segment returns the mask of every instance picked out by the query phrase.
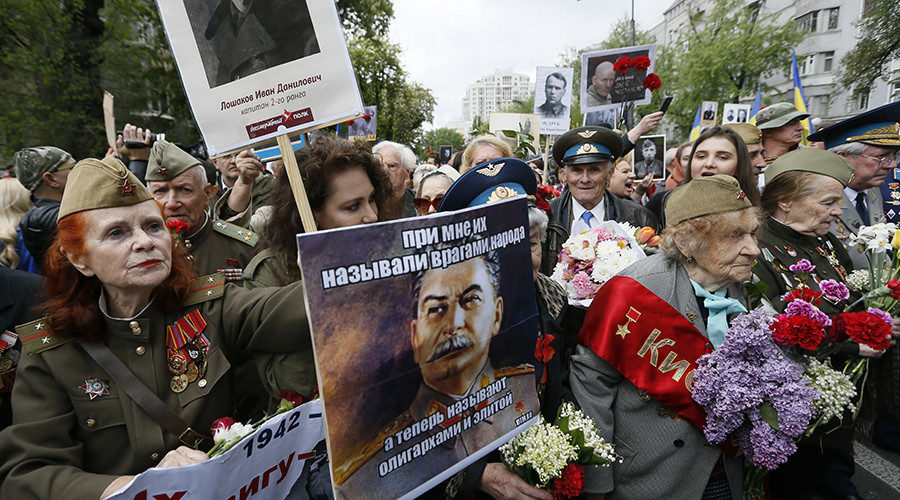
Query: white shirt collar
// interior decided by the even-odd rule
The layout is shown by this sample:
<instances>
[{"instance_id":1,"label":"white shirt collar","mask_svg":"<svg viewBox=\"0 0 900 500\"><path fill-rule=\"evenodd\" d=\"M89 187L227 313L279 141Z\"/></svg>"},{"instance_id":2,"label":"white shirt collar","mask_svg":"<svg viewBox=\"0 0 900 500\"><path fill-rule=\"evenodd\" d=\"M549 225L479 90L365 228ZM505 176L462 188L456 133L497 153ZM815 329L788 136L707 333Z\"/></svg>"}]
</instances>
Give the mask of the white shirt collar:
<instances>
[{"instance_id":1,"label":"white shirt collar","mask_svg":"<svg viewBox=\"0 0 900 500\"><path fill-rule=\"evenodd\" d=\"M850 187L844 187L844 193L852 203L856 203L857 196L861 193L865 194L865 198L867 203L867 197L866 190L858 191Z\"/></svg>"},{"instance_id":2,"label":"white shirt collar","mask_svg":"<svg viewBox=\"0 0 900 500\"><path fill-rule=\"evenodd\" d=\"M605 219L605 195L604 198L592 209L590 211L599 222ZM577 220L581 218L582 214L587 211L573 196L572 201L573 219Z\"/></svg>"}]
</instances>

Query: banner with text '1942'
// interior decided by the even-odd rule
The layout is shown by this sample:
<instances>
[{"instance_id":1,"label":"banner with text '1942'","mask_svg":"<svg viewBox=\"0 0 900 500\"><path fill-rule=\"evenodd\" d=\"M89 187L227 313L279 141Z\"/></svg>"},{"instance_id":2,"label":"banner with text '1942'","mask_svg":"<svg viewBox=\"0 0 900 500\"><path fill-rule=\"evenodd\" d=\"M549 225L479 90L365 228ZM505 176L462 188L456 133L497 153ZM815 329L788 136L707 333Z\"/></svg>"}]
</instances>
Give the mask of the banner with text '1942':
<instances>
[{"instance_id":1,"label":"banner with text '1942'","mask_svg":"<svg viewBox=\"0 0 900 500\"><path fill-rule=\"evenodd\" d=\"M334 0L157 0L165 29L194 115L211 155L251 146L285 133L307 130L342 121L362 113L363 107Z\"/></svg>"},{"instance_id":2,"label":"banner with text '1942'","mask_svg":"<svg viewBox=\"0 0 900 500\"><path fill-rule=\"evenodd\" d=\"M524 196L449 213L319 232L298 236L308 315L313 335L317 374L326 416L330 462L336 498L410 498L424 493L531 425L539 413L536 382L535 348L539 329L530 255L529 226Z\"/></svg>"}]
</instances>

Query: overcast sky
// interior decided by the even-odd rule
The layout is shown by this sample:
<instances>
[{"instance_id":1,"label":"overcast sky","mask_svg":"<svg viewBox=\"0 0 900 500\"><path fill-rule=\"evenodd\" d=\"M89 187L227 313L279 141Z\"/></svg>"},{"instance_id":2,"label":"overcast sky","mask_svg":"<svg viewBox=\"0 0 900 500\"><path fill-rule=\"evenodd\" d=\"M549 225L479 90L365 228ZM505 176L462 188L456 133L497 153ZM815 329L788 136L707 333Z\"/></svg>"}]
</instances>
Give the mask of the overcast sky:
<instances>
[{"instance_id":1,"label":"overcast sky","mask_svg":"<svg viewBox=\"0 0 900 500\"><path fill-rule=\"evenodd\" d=\"M630 14L632 0L394 0L395 18L391 27L391 39L403 48L401 59L412 79L431 89L437 100L433 126L440 127L461 118L461 102L467 85L498 69L508 69L534 76L536 66L558 66L567 47L581 48L604 40L617 19ZM646 29L660 22L664 12L675 0L635 0L635 19L640 27Z\"/></svg>"}]
</instances>

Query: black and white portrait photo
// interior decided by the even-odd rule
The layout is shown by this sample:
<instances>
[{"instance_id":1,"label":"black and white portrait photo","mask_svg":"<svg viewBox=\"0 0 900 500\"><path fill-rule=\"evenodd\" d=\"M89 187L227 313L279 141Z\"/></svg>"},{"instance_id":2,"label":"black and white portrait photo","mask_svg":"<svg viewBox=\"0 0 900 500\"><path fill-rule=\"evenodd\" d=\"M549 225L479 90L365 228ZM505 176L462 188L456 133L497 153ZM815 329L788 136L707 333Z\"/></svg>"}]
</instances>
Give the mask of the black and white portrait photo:
<instances>
[{"instance_id":1,"label":"black and white portrait photo","mask_svg":"<svg viewBox=\"0 0 900 500\"><path fill-rule=\"evenodd\" d=\"M541 116L540 134L561 134L569 129L570 108L572 97L572 81L574 72L573 68L543 67L537 67L535 96L534 101L535 105L534 113Z\"/></svg>"},{"instance_id":2,"label":"black and white portrait photo","mask_svg":"<svg viewBox=\"0 0 900 500\"><path fill-rule=\"evenodd\" d=\"M710 126L716 125L718 103L713 101L703 101L701 105L702 112L701 115L701 125Z\"/></svg>"},{"instance_id":3,"label":"black and white portrait photo","mask_svg":"<svg viewBox=\"0 0 900 500\"><path fill-rule=\"evenodd\" d=\"M306 0L183 0L199 51L210 89L276 66L320 52L320 48L310 15Z\"/></svg>"},{"instance_id":4,"label":"black and white portrait photo","mask_svg":"<svg viewBox=\"0 0 900 500\"><path fill-rule=\"evenodd\" d=\"M439 150L440 154L439 160L441 165L450 163L452 156L453 146L440 146Z\"/></svg>"},{"instance_id":5,"label":"black and white portrait photo","mask_svg":"<svg viewBox=\"0 0 900 500\"><path fill-rule=\"evenodd\" d=\"M641 179L652 173L652 178L657 179L664 178L666 171L663 164L665 152L665 135L655 135L653 136L643 136L636 141L635 148L633 152L633 171L637 179Z\"/></svg>"},{"instance_id":6,"label":"black and white portrait photo","mask_svg":"<svg viewBox=\"0 0 900 500\"><path fill-rule=\"evenodd\" d=\"M584 126L601 126L613 129L617 128L617 115L618 107L609 107L598 111L594 111L584 114Z\"/></svg>"},{"instance_id":7,"label":"black and white portrait photo","mask_svg":"<svg viewBox=\"0 0 900 500\"><path fill-rule=\"evenodd\" d=\"M358 138L368 140L375 140L377 127L377 106L366 106L364 109L364 115L353 120L348 129L348 138Z\"/></svg>"},{"instance_id":8,"label":"black and white portrait photo","mask_svg":"<svg viewBox=\"0 0 900 500\"><path fill-rule=\"evenodd\" d=\"M737 123L746 123L749 118L749 114L751 106L748 104L741 104L725 103L723 109L722 124Z\"/></svg>"}]
</instances>

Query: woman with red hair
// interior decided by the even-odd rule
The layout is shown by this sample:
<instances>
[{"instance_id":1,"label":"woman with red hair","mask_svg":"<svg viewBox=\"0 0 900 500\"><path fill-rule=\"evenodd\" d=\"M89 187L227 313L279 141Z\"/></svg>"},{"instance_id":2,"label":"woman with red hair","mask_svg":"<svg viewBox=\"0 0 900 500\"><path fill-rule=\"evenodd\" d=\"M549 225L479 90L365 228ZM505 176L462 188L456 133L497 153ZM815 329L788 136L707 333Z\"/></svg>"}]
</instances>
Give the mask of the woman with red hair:
<instances>
[{"instance_id":1,"label":"woman with red hair","mask_svg":"<svg viewBox=\"0 0 900 500\"><path fill-rule=\"evenodd\" d=\"M24 350L12 396L13 424L0 433L0 498L105 498L129 482L133 475L153 467L179 466L205 460L209 441L208 430L215 419L232 415L235 406L233 365L257 352L312 351L299 284L250 291L225 283L221 273L195 278L183 252L175 245L160 208L143 185L118 160L109 157L101 161L86 158L73 168L60 207L57 236L45 260L48 317L18 327Z\"/></svg>"}]
</instances>

